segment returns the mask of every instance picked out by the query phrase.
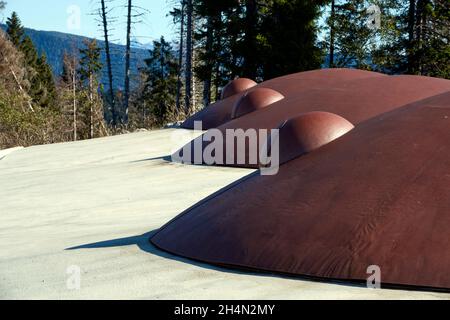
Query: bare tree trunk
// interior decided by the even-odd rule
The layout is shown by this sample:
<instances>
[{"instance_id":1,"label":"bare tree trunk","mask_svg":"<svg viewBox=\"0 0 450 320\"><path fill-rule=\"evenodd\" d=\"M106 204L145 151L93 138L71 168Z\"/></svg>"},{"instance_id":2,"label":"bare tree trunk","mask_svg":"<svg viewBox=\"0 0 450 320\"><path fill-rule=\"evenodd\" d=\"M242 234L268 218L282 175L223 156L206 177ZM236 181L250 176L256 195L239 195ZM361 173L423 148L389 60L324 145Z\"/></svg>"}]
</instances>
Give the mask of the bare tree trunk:
<instances>
[{"instance_id":1,"label":"bare tree trunk","mask_svg":"<svg viewBox=\"0 0 450 320\"><path fill-rule=\"evenodd\" d=\"M212 77L214 62L210 55L213 49L214 35L214 29L213 21L218 17L208 17L207 26L206 44L205 48L208 55L207 62L206 60L207 65L206 78L203 85L203 103L204 107L208 106L211 102L211 95Z\"/></svg>"},{"instance_id":2,"label":"bare tree trunk","mask_svg":"<svg viewBox=\"0 0 450 320\"><path fill-rule=\"evenodd\" d=\"M257 13L258 9L256 0L245 0L245 7L246 11L244 23L245 32L244 41L245 45L244 56L243 75L251 79L255 79L257 74L257 62L256 58L257 54L256 51L257 47L256 42L256 34L255 30L257 23Z\"/></svg>"},{"instance_id":3,"label":"bare tree trunk","mask_svg":"<svg viewBox=\"0 0 450 320\"><path fill-rule=\"evenodd\" d=\"M131 46L131 26L132 20L131 22L132 16L132 0L128 0L128 4L127 25L127 31L125 63L125 84L124 88L125 88L124 96L125 116L124 123L127 124L128 122L129 103L130 93L130 68Z\"/></svg>"},{"instance_id":4,"label":"bare tree trunk","mask_svg":"<svg viewBox=\"0 0 450 320\"><path fill-rule=\"evenodd\" d=\"M74 141L77 141L77 112L76 93L76 67L75 69L76 63L76 59L74 55L73 62L73 67L71 71L72 75L72 80L73 100L73 137Z\"/></svg>"},{"instance_id":5,"label":"bare tree trunk","mask_svg":"<svg viewBox=\"0 0 450 320\"><path fill-rule=\"evenodd\" d=\"M334 66L334 61L335 41L335 0L332 0L331 4L331 8L330 27L330 39L329 58L329 68L333 68Z\"/></svg>"},{"instance_id":6,"label":"bare tree trunk","mask_svg":"<svg viewBox=\"0 0 450 320\"><path fill-rule=\"evenodd\" d=\"M112 126L116 126L115 100L115 98L113 83L113 79L111 59L110 52L109 40L108 23L106 9L105 0L101 0L101 5L103 26L104 30L105 48L106 58L108 73L109 84L110 96L111 109L112 119Z\"/></svg>"},{"instance_id":7,"label":"bare tree trunk","mask_svg":"<svg viewBox=\"0 0 450 320\"><path fill-rule=\"evenodd\" d=\"M416 12L416 0L410 0L409 2L408 19L408 33L407 56L407 64L408 62L407 68L407 72L411 74L415 73L414 58L414 44L415 40Z\"/></svg>"},{"instance_id":8,"label":"bare tree trunk","mask_svg":"<svg viewBox=\"0 0 450 320\"><path fill-rule=\"evenodd\" d=\"M415 21L416 9L416 0L409 0L408 19L408 41L410 45L414 40Z\"/></svg>"},{"instance_id":9,"label":"bare tree trunk","mask_svg":"<svg viewBox=\"0 0 450 320\"><path fill-rule=\"evenodd\" d=\"M215 78L216 76L215 85L215 100L216 102L220 100L221 99L220 84L220 76L221 78L220 70L220 66L221 65L217 64L215 70Z\"/></svg>"},{"instance_id":10,"label":"bare tree trunk","mask_svg":"<svg viewBox=\"0 0 450 320\"><path fill-rule=\"evenodd\" d=\"M27 92L24 89L20 83L20 82L16 74L11 66L9 66L10 71L19 89L22 93L27 98L27 102L29 109L33 112L34 112L34 108L33 108L31 103L31 99ZM7 57L2 54L3 58L4 58L6 63L9 64L9 61ZM1 51L0 53L1 55Z\"/></svg>"},{"instance_id":11,"label":"bare tree trunk","mask_svg":"<svg viewBox=\"0 0 450 320\"><path fill-rule=\"evenodd\" d=\"M98 108L95 108L94 111L95 121L98 121L98 123L100 126L99 131L100 129L100 134L103 136L109 136L109 134L104 122L104 119L99 112Z\"/></svg>"},{"instance_id":12,"label":"bare tree trunk","mask_svg":"<svg viewBox=\"0 0 450 320\"><path fill-rule=\"evenodd\" d=\"M27 103L29 108L32 112L34 112L34 108L33 108L31 103L31 99L27 93L25 91L19 81L12 67L10 67L10 71L14 78L16 83L17 84L20 91L24 94L27 99Z\"/></svg>"},{"instance_id":13,"label":"bare tree trunk","mask_svg":"<svg viewBox=\"0 0 450 320\"><path fill-rule=\"evenodd\" d=\"M191 111L192 91L192 74L193 44L193 7L192 0L187 0L187 25L186 48L186 60L185 79L186 77L185 84L185 111L186 115L189 115Z\"/></svg>"},{"instance_id":14,"label":"bare tree trunk","mask_svg":"<svg viewBox=\"0 0 450 320\"><path fill-rule=\"evenodd\" d=\"M181 111L181 101L182 79L182 74L183 56L184 52L183 48L184 44L184 36L185 14L185 0L181 0L181 11L180 32L180 43L179 47L178 68L177 88L176 105L177 111Z\"/></svg>"},{"instance_id":15,"label":"bare tree trunk","mask_svg":"<svg viewBox=\"0 0 450 320\"><path fill-rule=\"evenodd\" d=\"M191 71L192 87L191 106L191 112L196 107L197 103L196 98L197 100L197 84L196 80L195 69L197 58L196 53L194 49L194 44L192 44L192 56ZM195 21L196 20L192 19L192 30L195 30Z\"/></svg>"},{"instance_id":16,"label":"bare tree trunk","mask_svg":"<svg viewBox=\"0 0 450 320\"><path fill-rule=\"evenodd\" d=\"M207 77L209 78L204 81L203 94L203 106L206 107L211 104L211 76L209 76Z\"/></svg>"},{"instance_id":17,"label":"bare tree trunk","mask_svg":"<svg viewBox=\"0 0 450 320\"><path fill-rule=\"evenodd\" d=\"M415 39L414 44L419 51L419 55L415 55L414 59L417 64L416 72L417 72L421 75L425 74L424 73L423 66L424 63L422 55L423 44L425 37L425 26L426 22L425 13L427 2L426 0L418 0L416 6L415 31Z\"/></svg>"},{"instance_id":18,"label":"bare tree trunk","mask_svg":"<svg viewBox=\"0 0 450 320\"><path fill-rule=\"evenodd\" d=\"M221 98L221 94L220 89L222 78L221 80L220 63L218 62L216 62L214 73L215 73L214 86L215 84L215 100L216 102L220 100ZM218 36L217 39L217 46L219 49L222 45L222 40L220 36Z\"/></svg>"},{"instance_id":19,"label":"bare tree trunk","mask_svg":"<svg viewBox=\"0 0 450 320\"><path fill-rule=\"evenodd\" d=\"M93 78L92 73L89 77L89 90L90 110L90 115L89 113L90 118L89 125L90 129L89 138L92 139L94 138L94 116L93 89Z\"/></svg>"}]
</instances>

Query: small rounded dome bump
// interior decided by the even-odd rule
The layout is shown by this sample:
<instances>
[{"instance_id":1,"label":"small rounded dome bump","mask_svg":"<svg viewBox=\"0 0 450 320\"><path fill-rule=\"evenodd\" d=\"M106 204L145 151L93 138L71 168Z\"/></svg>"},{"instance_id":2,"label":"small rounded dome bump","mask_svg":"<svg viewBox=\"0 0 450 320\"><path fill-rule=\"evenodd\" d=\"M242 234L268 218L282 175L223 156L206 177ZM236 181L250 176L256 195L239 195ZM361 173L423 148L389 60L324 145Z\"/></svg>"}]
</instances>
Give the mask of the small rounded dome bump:
<instances>
[{"instance_id":1,"label":"small rounded dome bump","mask_svg":"<svg viewBox=\"0 0 450 320\"><path fill-rule=\"evenodd\" d=\"M223 89L221 99L225 99L234 95L238 93L243 92L257 85L258 84L254 81L250 79L246 78L238 78L228 83Z\"/></svg>"},{"instance_id":2,"label":"small rounded dome bump","mask_svg":"<svg viewBox=\"0 0 450 320\"><path fill-rule=\"evenodd\" d=\"M257 88L245 94L237 101L232 110L231 119L239 118L244 115L252 112L266 107L285 98L284 96L279 92L269 88Z\"/></svg>"},{"instance_id":3,"label":"small rounded dome bump","mask_svg":"<svg viewBox=\"0 0 450 320\"><path fill-rule=\"evenodd\" d=\"M339 138L353 129L354 125L342 117L332 113L324 112L310 112L298 116L285 121L279 128L279 141L280 163L281 164L317 149Z\"/></svg>"}]
</instances>

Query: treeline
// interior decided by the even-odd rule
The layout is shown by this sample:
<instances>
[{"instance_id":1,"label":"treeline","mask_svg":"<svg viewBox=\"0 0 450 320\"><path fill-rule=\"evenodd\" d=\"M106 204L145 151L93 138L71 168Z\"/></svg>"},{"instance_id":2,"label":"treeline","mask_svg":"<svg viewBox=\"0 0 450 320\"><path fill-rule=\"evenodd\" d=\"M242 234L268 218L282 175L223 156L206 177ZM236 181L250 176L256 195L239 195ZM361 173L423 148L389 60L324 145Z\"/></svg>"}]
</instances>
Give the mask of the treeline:
<instances>
[{"instance_id":1,"label":"treeline","mask_svg":"<svg viewBox=\"0 0 450 320\"><path fill-rule=\"evenodd\" d=\"M391 74L413 74L446 78L450 78L450 0L389 0L367 1L359 0L347 1L333 0L329 5L329 12L326 23L327 33L325 44L328 51L327 66L334 67L353 67Z\"/></svg>"},{"instance_id":2,"label":"treeline","mask_svg":"<svg viewBox=\"0 0 450 320\"><path fill-rule=\"evenodd\" d=\"M177 31L177 40L171 44L162 38L154 42L142 69L136 74L130 73L131 45L131 29L144 13L132 0L126 0L126 38L127 46L124 62L126 78L124 84L115 84L109 49L112 29L117 22L113 13L116 0L98 0L98 15L105 45L99 49L95 41L87 42L78 52L65 54L63 74L54 78L44 56L37 54L30 39L25 35L16 14L8 20L8 34L0 37L2 74L0 80L4 83L0 89L0 147L93 138L143 128L161 127L170 122L176 122L219 99L222 87L228 82L238 77L246 77L261 81L291 73L320 68L350 67L392 74L411 74L450 78L450 0L444 0L288 0L174 0L170 14ZM108 83L100 84L98 75L102 68L108 71ZM106 57L105 66L99 62L102 49ZM130 86L130 78L136 79L137 86Z\"/></svg>"},{"instance_id":3,"label":"treeline","mask_svg":"<svg viewBox=\"0 0 450 320\"><path fill-rule=\"evenodd\" d=\"M39 54L30 38L26 34L18 15L14 12L6 21L6 33L0 30L0 149L16 146L23 146L89 139L126 132L141 128L152 128L162 126L168 122L176 120L179 116L174 109L178 70L173 48L162 38L156 41L145 62L146 67L140 70L137 88L129 88L128 104L125 103L125 90L112 90L112 85L106 88L99 82L100 72L104 67L101 62L101 52L106 48L100 48L95 40L86 40L82 48L66 52L63 58L63 70L61 74L54 76L51 67L47 62L45 54Z\"/></svg>"},{"instance_id":4,"label":"treeline","mask_svg":"<svg viewBox=\"0 0 450 320\"><path fill-rule=\"evenodd\" d=\"M100 50L96 45L96 41L86 42L86 48L80 48L80 60L66 56L64 60L64 73L60 76L55 78L44 54L39 55L31 39L25 34L24 29L17 14L13 13L11 17L7 19L7 33L0 32L0 134L0 148L9 147L19 145L25 146L99 137L109 134L104 123L103 104L99 89L97 77L102 66L99 61Z\"/></svg>"},{"instance_id":5,"label":"treeline","mask_svg":"<svg viewBox=\"0 0 450 320\"><path fill-rule=\"evenodd\" d=\"M185 116L183 112L177 112L175 101L180 68L173 48L163 37L155 41L144 64L137 74L132 73L130 68L132 56L131 43L131 33L132 25L138 22L141 9L134 6L133 1L127 1L127 44L123 64L125 68L125 81L122 85L113 83L115 78L110 49L111 23L115 19L111 15L111 0L98 0L98 14L104 33L105 46L99 47L96 40L86 40L82 48L69 48L62 59L63 73L55 76L44 54L39 54L30 37L27 36L17 13L13 13L7 20L6 33L0 32L0 149L19 145L23 146L89 139L127 132L142 128L155 128L180 120ZM100 72L105 67L108 72L108 83L100 83ZM102 50L106 55L106 63L102 65L101 58ZM0 0L0 11L6 4Z\"/></svg>"},{"instance_id":6,"label":"treeline","mask_svg":"<svg viewBox=\"0 0 450 320\"><path fill-rule=\"evenodd\" d=\"M323 55L317 40L319 31L318 20L327 1L283 0L245 0L212 1L204 0L181 0L171 13L178 27L180 40L178 46L178 52L184 53L180 56L180 64L184 71L185 88L183 92L186 112L190 112L201 105L205 106L220 98L220 89L229 81L237 77L247 77L261 81L290 73L320 68Z\"/></svg>"},{"instance_id":7,"label":"treeline","mask_svg":"<svg viewBox=\"0 0 450 320\"><path fill-rule=\"evenodd\" d=\"M286 74L324 67L337 68L350 67L392 74L410 74L450 78L450 0L327 0L323 1L301 0L223 0L219 1L203 0L179 0L171 13L179 31L178 53L184 91L179 83L176 98L178 108L190 113L219 99L221 88L229 81L237 77L246 77L262 81Z\"/></svg>"}]
</instances>

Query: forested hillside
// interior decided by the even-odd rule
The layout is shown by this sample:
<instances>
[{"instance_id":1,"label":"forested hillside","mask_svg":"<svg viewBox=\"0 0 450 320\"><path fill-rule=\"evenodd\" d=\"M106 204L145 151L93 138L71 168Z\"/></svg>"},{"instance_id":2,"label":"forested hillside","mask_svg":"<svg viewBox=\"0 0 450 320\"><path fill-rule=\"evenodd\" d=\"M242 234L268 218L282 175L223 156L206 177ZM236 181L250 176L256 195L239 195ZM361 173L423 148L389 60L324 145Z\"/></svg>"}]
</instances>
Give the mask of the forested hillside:
<instances>
[{"instance_id":1,"label":"forested hillside","mask_svg":"<svg viewBox=\"0 0 450 320\"><path fill-rule=\"evenodd\" d=\"M79 49L83 47L83 42L90 39L84 37L60 32L41 31L25 28L25 33L30 37L39 53L40 54L45 53L48 62L51 66L54 74L56 77L62 74L63 70L63 61L64 53L74 53L79 56ZM125 69L123 61L126 48L124 45L111 44L111 57L113 69L114 81L115 88L122 88L125 76ZM148 57L148 49L138 48L136 43L136 47L132 47L132 52L131 69L133 74L138 74L138 69L144 66L144 59ZM106 67L101 72L101 83L106 85L108 81L108 77ZM104 50L102 50L101 59L102 64L106 65L106 59ZM104 49L104 41L98 40L98 46ZM7 28L6 25L0 23L0 28L5 32Z\"/></svg>"}]
</instances>

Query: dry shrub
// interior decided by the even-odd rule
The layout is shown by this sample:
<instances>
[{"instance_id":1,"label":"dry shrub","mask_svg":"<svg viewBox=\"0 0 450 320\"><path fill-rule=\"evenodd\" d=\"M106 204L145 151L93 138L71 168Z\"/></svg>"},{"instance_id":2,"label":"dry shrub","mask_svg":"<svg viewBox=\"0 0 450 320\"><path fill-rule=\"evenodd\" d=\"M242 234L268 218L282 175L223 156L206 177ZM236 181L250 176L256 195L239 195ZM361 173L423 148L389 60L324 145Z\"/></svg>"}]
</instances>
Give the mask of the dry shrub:
<instances>
[{"instance_id":1,"label":"dry shrub","mask_svg":"<svg viewBox=\"0 0 450 320\"><path fill-rule=\"evenodd\" d=\"M18 146L27 146L39 144L45 144L64 141L68 139L67 126L67 122L62 115L56 111L45 109L32 105L31 100L27 92L30 86L28 79L27 70L24 64L22 55L12 44L6 37L4 33L0 30L0 149Z\"/></svg>"}]
</instances>

